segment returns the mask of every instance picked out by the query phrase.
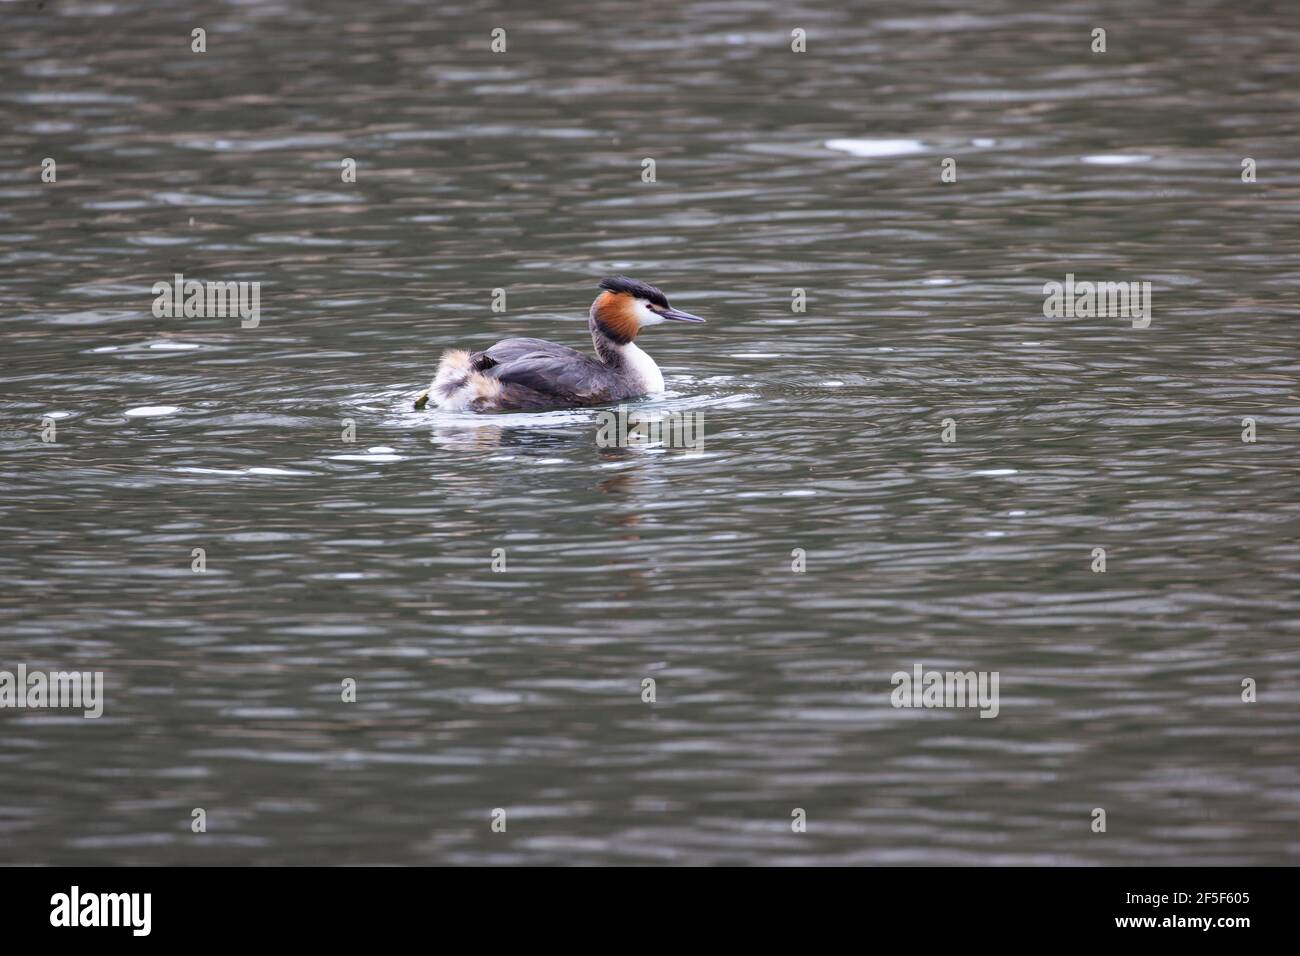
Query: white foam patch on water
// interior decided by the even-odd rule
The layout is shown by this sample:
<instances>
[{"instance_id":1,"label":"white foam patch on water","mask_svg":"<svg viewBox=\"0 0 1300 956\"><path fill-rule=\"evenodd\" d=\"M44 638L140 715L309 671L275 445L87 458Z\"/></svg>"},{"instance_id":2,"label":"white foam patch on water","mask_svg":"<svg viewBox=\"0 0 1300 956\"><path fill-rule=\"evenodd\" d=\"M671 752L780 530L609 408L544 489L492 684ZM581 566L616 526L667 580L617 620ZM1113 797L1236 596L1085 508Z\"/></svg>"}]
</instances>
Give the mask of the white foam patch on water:
<instances>
[{"instance_id":1,"label":"white foam patch on water","mask_svg":"<svg viewBox=\"0 0 1300 956\"><path fill-rule=\"evenodd\" d=\"M180 472L198 474L214 475L230 477L269 476L289 476L294 477L315 475L315 472L260 466L251 467L247 469L219 469L189 466L174 469Z\"/></svg>"},{"instance_id":2,"label":"white foam patch on water","mask_svg":"<svg viewBox=\"0 0 1300 956\"><path fill-rule=\"evenodd\" d=\"M421 412L403 420L408 425L413 419L416 424L433 426L435 434L452 435L455 429L550 428L601 424L605 413L618 414L619 406L605 406L597 408L564 409L538 412L514 412L483 414L436 411L429 413ZM671 393L652 399L632 399L622 405L628 414L650 417L660 414L706 408L743 407L752 403L752 397L747 395L695 396Z\"/></svg>"},{"instance_id":3,"label":"white foam patch on water","mask_svg":"<svg viewBox=\"0 0 1300 956\"><path fill-rule=\"evenodd\" d=\"M515 412L500 414L457 413L437 411L423 420L438 427L486 428L517 427L551 427L594 423L596 413L583 410L563 410L542 412Z\"/></svg>"},{"instance_id":4,"label":"white foam patch on water","mask_svg":"<svg viewBox=\"0 0 1300 956\"><path fill-rule=\"evenodd\" d=\"M124 413L127 417L160 417L174 414L180 410L177 406L143 406L126 410Z\"/></svg>"},{"instance_id":5,"label":"white foam patch on water","mask_svg":"<svg viewBox=\"0 0 1300 956\"><path fill-rule=\"evenodd\" d=\"M394 448L386 446L375 446L367 449L367 453L375 455L384 454L393 454L397 451Z\"/></svg>"},{"instance_id":6,"label":"white foam patch on water","mask_svg":"<svg viewBox=\"0 0 1300 956\"><path fill-rule=\"evenodd\" d=\"M1018 469L989 469L972 472L973 476L1001 476L1017 474Z\"/></svg>"},{"instance_id":7,"label":"white foam patch on water","mask_svg":"<svg viewBox=\"0 0 1300 956\"><path fill-rule=\"evenodd\" d=\"M199 344L169 341L149 344L148 348L154 350L193 350L203 348Z\"/></svg>"},{"instance_id":8,"label":"white foam patch on water","mask_svg":"<svg viewBox=\"0 0 1300 956\"><path fill-rule=\"evenodd\" d=\"M315 473L310 472L271 467L258 467L249 467L245 474L254 475L293 476L309 476Z\"/></svg>"},{"instance_id":9,"label":"white foam patch on water","mask_svg":"<svg viewBox=\"0 0 1300 956\"><path fill-rule=\"evenodd\" d=\"M1151 161L1153 157L1145 154L1116 154L1104 155L1082 156L1082 162L1099 165L1122 165L1142 163Z\"/></svg>"},{"instance_id":10,"label":"white foam patch on water","mask_svg":"<svg viewBox=\"0 0 1300 956\"><path fill-rule=\"evenodd\" d=\"M403 456L391 454L347 454L331 456L331 460L342 461L353 461L379 463L386 463L397 462L405 460Z\"/></svg>"},{"instance_id":11,"label":"white foam patch on water","mask_svg":"<svg viewBox=\"0 0 1300 956\"><path fill-rule=\"evenodd\" d=\"M926 148L920 141L909 139L833 139L825 142L826 147L833 150L847 152L857 157L872 158L907 155L925 152Z\"/></svg>"},{"instance_id":12,"label":"white foam patch on water","mask_svg":"<svg viewBox=\"0 0 1300 956\"><path fill-rule=\"evenodd\" d=\"M781 357L779 353L732 353L729 357L736 358L777 358Z\"/></svg>"},{"instance_id":13,"label":"white foam patch on water","mask_svg":"<svg viewBox=\"0 0 1300 956\"><path fill-rule=\"evenodd\" d=\"M178 468L175 470L185 473L205 474L238 477L242 477L245 473L241 470L216 469L199 467L191 467L187 466Z\"/></svg>"},{"instance_id":14,"label":"white foam patch on water","mask_svg":"<svg viewBox=\"0 0 1300 956\"><path fill-rule=\"evenodd\" d=\"M62 419L70 417L71 413L64 411L45 412L43 417L54 419Z\"/></svg>"}]
</instances>

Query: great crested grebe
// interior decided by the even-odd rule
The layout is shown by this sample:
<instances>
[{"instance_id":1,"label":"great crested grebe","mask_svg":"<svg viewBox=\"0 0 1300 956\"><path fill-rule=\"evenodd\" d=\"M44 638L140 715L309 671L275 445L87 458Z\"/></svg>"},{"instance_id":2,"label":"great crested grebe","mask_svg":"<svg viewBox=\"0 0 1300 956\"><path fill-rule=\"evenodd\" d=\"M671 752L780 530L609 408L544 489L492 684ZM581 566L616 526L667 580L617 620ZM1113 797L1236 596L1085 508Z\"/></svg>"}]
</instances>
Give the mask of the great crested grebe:
<instances>
[{"instance_id":1,"label":"great crested grebe","mask_svg":"<svg viewBox=\"0 0 1300 956\"><path fill-rule=\"evenodd\" d=\"M625 276L604 277L599 284L602 292L591 305L588 322L596 357L537 338L509 338L473 355L463 350L446 350L431 385L415 399L415 408L422 409L432 399L436 408L453 411L534 410L596 405L664 391L664 378L653 359L633 343L640 328L670 320L703 324L704 319L671 307L665 295L657 288Z\"/></svg>"}]
</instances>

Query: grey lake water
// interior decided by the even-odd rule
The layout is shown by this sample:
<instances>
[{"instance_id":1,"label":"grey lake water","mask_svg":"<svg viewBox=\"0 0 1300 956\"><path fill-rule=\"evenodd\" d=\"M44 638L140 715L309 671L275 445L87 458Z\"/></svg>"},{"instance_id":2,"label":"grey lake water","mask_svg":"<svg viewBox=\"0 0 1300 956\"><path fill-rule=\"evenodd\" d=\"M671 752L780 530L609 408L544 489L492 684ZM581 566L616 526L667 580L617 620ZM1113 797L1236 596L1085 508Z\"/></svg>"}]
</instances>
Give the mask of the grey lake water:
<instances>
[{"instance_id":1,"label":"grey lake water","mask_svg":"<svg viewBox=\"0 0 1300 956\"><path fill-rule=\"evenodd\" d=\"M1293 4L906 2L798 8L760 2L470 4L304 2L186 4L0 3L0 670L103 672L103 711L0 707L0 864L1279 864L1300 862L1300 335L1300 19ZM596 410L474 415L412 410L442 351L527 334L589 349L585 315L601 276L621 272L655 284L708 324L655 326L637 340L663 368L668 390L637 408L700 415L703 447L604 447ZM999 709L893 707L893 674L916 668L998 675ZM153 286L174 277L260 284L260 318L153 315ZM1150 282L1151 318L1044 315L1044 283L1074 281Z\"/></svg>"}]
</instances>

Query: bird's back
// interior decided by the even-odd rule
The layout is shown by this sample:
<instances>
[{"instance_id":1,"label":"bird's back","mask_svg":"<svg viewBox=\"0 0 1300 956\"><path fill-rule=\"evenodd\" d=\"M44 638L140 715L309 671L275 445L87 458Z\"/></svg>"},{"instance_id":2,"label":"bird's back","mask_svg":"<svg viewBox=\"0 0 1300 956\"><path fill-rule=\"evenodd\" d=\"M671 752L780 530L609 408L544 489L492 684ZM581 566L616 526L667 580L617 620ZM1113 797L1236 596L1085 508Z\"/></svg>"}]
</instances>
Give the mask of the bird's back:
<instances>
[{"instance_id":1,"label":"bird's back","mask_svg":"<svg viewBox=\"0 0 1300 956\"><path fill-rule=\"evenodd\" d=\"M589 356L571 348L541 339L520 337L502 340L488 349L471 355L468 363L473 370L499 383L501 388L497 408L535 409L571 405L593 405L619 399L619 378L607 366Z\"/></svg>"}]
</instances>

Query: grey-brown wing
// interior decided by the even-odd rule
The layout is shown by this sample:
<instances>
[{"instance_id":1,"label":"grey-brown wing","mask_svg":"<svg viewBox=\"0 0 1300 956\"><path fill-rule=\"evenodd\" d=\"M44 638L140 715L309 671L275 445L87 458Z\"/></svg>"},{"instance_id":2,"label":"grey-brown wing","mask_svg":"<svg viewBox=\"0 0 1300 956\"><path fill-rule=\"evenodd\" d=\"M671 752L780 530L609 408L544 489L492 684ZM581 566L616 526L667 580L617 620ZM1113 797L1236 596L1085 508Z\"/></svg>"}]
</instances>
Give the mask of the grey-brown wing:
<instances>
[{"instance_id":1,"label":"grey-brown wing","mask_svg":"<svg viewBox=\"0 0 1300 956\"><path fill-rule=\"evenodd\" d=\"M583 354L573 349L540 339L525 337L516 337L502 340L482 352L476 353L470 358L472 363L481 356L491 359L488 368L493 364L503 364L534 353L545 353L576 360L585 358Z\"/></svg>"},{"instance_id":2,"label":"grey-brown wing","mask_svg":"<svg viewBox=\"0 0 1300 956\"><path fill-rule=\"evenodd\" d=\"M469 355L469 366L472 371L484 372L496 366L506 364L535 353L549 353L576 361L582 357L580 353L572 349L539 339L531 338L510 338L498 342L489 348Z\"/></svg>"},{"instance_id":3,"label":"grey-brown wing","mask_svg":"<svg viewBox=\"0 0 1300 956\"><path fill-rule=\"evenodd\" d=\"M502 384L504 397L511 404L521 404L530 407L579 403L594 404L608 400L610 392L610 374L607 368L589 357L575 350L537 339L511 339L498 343L484 352L471 357L473 367Z\"/></svg>"}]
</instances>

